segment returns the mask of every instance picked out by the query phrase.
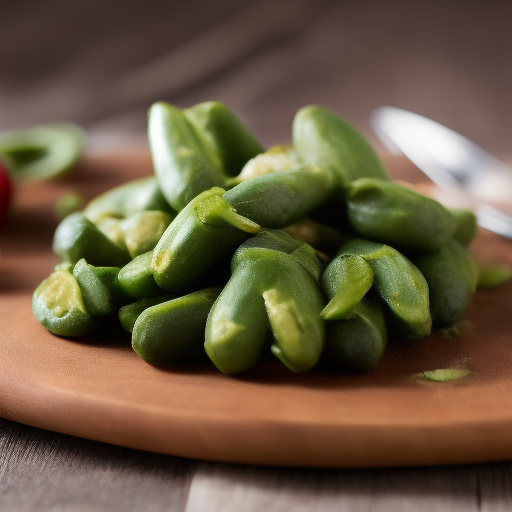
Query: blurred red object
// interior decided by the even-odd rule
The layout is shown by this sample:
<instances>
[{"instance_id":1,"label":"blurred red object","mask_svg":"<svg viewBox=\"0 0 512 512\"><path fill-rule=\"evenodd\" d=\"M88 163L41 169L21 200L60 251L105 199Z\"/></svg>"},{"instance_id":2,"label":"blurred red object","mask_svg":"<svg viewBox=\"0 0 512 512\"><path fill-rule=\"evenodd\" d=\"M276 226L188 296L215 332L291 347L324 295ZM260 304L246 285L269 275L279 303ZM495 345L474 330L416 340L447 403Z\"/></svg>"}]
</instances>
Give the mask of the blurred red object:
<instances>
[{"instance_id":1,"label":"blurred red object","mask_svg":"<svg viewBox=\"0 0 512 512\"><path fill-rule=\"evenodd\" d=\"M7 169L4 164L0 160L0 230L4 227L6 220L7 216L12 193L12 185L10 177Z\"/></svg>"}]
</instances>

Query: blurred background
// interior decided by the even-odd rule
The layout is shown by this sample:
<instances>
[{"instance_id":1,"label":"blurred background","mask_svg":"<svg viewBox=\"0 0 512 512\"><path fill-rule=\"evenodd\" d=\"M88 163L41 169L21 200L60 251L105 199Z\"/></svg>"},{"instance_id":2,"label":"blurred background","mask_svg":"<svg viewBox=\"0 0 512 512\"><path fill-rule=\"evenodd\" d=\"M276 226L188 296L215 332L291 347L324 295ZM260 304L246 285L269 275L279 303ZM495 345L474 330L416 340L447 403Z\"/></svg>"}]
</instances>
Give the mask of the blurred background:
<instances>
[{"instance_id":1,"label":"blurred background","mask_svg":"<svg viewBox=\"0 0 512 512\"><path fill-rule=\"evenodd\" d=\"M138 0L0 0L0 130L53 121L72 120L86 127L97 139L114 136L144 144L147 108L155 100L165 100L182 107L213 99L223 101L236 111L266 145L289 141L291 121L296 110L305 104L319 103L331 108L373 139L367 118L375 107L385 104L412 110L454 128L504 159L512 160L512 33L510 26L512 7L510 0L413 2L406 0L375 1L317 0L189 0L185 2Z\"/></svg>"}]
</instances>

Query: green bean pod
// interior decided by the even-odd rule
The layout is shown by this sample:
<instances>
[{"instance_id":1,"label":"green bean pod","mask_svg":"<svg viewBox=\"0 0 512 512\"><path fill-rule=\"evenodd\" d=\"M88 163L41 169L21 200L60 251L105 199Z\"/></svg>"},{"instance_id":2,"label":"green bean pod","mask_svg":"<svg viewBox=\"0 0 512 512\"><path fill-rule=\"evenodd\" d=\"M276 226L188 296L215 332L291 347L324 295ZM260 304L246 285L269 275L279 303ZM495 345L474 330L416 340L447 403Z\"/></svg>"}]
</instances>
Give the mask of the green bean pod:
<instances>
[{"instance_id":1,"label":"green bean pod","mask_svg":"<svg viewBox=\"0 0 512 512\"><path fill-rule=\"evenodd\" d=\"M251 235L260 231L260 227L255 223L238 214L222 197L225 191L219 188L214 188L199 195L186 206L170 224L153 251L152 268L156 283L165 290L176 292L187 288L224 258L229 257L240 244Z\"/></svg>"},{"instance_id":2,"label":"green bean pod","mask_svg":"<svg viewBox=\"0 0 512 512\"><path fill-rule=\"evenodd\" d=\"M360 236L374 241L388 244L402 251L418 251L427 252L437 249L448 242L454 234L456 227L455 219L447 209L436 201L401 185L371 178L362 178L350 184L347 193L348 217L351 225Z\"/></svg>"},{"instance_id":3,"label":"green bean pod","mask_svg":"<svg viewBox=\"0 0 512 512\"><path fill-rule=\"evenodd\" d=\"M220 187L224 186L226 178L223 173L220 161L183 113L172 105L162 102L156 102L150 109L149 113L148 136L155 173L162 192L169 203L176 211L180 211L194 198L201 193L214 187Z\"/></svg>"},{"instance_id":4,"label":"green bean pod","mask_svg":"<svg viewBox=\"0 0 512 512\"><path fill-rule=\"evenodd\" d=\"M211 149L219 158L225 174L229 176L235 176L239 174L242 168L249 159L264 151L263 147L254 136L235 114L224 104L214 101L210 101L195 105L182 112L193 125Z\"/></svg>"},{"instance_id":5,"label":"green bean pod","mask_svg":"<svg viewBox=\"0 0 512 512\"><path fill-rule=\"evenodd\" d=\"M155 176L149 176L133 180L113 188L101 194L90 201L83 211L84 215L93 222L98 223L103 217L111 217L122 219L142 211L151 210L155 210L164 211L172 214L173 210L163 195L161 191Z\"/></svg>"},{"instance_id":6,"label":"green bean pod","mask_svg":"<svg viewBox=\"0 0 512 512\"><path fill-rule=\"evenodd\" d=\"M449 210L456 222L456 230L452 238L465 247L468 247L477 235L478 229L477 218L473 211L463 208L450 208Z\"/></svg>"},{"instance_id":7,"label":"green bean pod","mask_svg":"<svg viewBox=\"0 0 512 512\"><path fill-rule=\"evenodd\" d=\"M107 315L122 303L126 301L127 297L119 287L118 282L119 267L96 267L87 263L85 259L80 259L74 267L73 273L82 293L83 302L88 313L93 316Z\"/></svg>"},{"instance_id":8,"label":"green bean pod","mask_svg":"<svg viewBox=\"0 0 512 512\"><path fill-rule=\"evenodd\" d=\"M145 361L151 364L167 364L197 357L204 353L204 336L205 326L209 311L220 292L220 288L210 288L192 293L145 309L138 317L133 327L132 338L132 346L136 353Z\"/></svg>"},{"instance_id":9,"label":"green bean pod","mask_svg":"<svg viewBox=\"0 0 512 512\"><path fill-rule=\"evenodd\" d=\"M478 278L478 270L476 264L467 250L456 241L452 240L438 250L428 253L411 256L412 261L422 273L428 283L430 296L430 308L434 327L440 329L452 326L457 322L467 309L476 290Z\"/></svg>"},{"instance_id":10,"label":"green bean pod","mask_svg":"<svg viewBox=\"0 0 512 512\"><path fill-rule=\"evenodd\" d=\"M96 322L86 309L80 288L73 274L66 270L56 270L38 286L33 295L32 302L32 310L37 320L51 333L62 336L80 336L92 332L97 326Z\"/></svg>"},{"instance_id":11,"label":"green bean pod","mask_svg":"<svg viewBox=\"0 0 512 512\"><path fill-rule=\"evenodd\" d=\"M426 281L422 274L415 265L395 249L389 246L360 239L353 239L342 246L336 258L341 258L347 255L354 255L362 257L371 266L374 273L373 289L386 306L390 327L394 329L399 336L411 339L417 339L427 336L431 331L432 321L429 308L429 289Z\"/></svg>"},{"instance_id":12,"label":"green bean pod","mask_svg":"<svg viewBox=\"0 0 512 512\"><path fill-rule=\"evenodd\" d=\"M132 333L135 322L142 312L150 307L181 297L177 294L168 294L144 299L136 300L138 301L122 306L118 311L118 315L121 325L125 331Z\"/></svg>"},{"instance_id":13,"label":"green bean pod","mask_svg":"<svg viewBox=\"0 0 512 512\"><path fill-rule=\"evenodd\" d=\"M317 362L324 346L324 325L319 315L323 307L323 299L318 285L314 278L299 261L306 253L302 250L297 260L297 250L287 253L265 247L258 247L251 238L245 247L243 243L232 260L232 276L213 307L208 318L205 337L205 351L220 371L231 374L249 370L269 347L269 332L274 336L270 349L272 353L293 372L302 372L312 368ZM266 238L262 245L269 245L280 246L279 241Z\"/></svg>"},{"instance_id":14,"label":"green bean pod","mask_svg":"<svg viewBox=\"0 0 512 512\"><path fill-rule=\"evenodd\" d=\"M322 277L322 286L327 295L329 302L321 313L321 317L325 320L336 320L350 318L353 314L352 310L361 300L372 286L374 279L374 272L371 266L363 257L351 254L345 254L333 259L326 269Z\"/></svg>"},{"instance_id":15,"label":"green bean pod","mask_svg":"<svg viewBox=\"0 0 512 512\"><path fill-rule=\"evenodd\" d=\"M335 183L333 175L318 168L306 166L302 166L292 170L263 175L243 182L226 192L222 197L228 202L242 215L267 228L283 228L299 220L312 210L325 203L333 195L335 188Z\"/></svg>"},{"instance_id":16,"label":"green bean pod","mask_svg":"<svg viewBox=\"0 0 512 512\"><path fill-rule=\"evenodd\" d=\"M387 341L387 333L383 310L379 302L365 297L354 306L351 318L335 321L326 322L326 339L325 346L322 356L322 361L329 367L338 371L358 372L371 370L379 361L385 349Z\"/></svg>"},{"instance_id":17,"label":"green bean pod","mask_svg":"<svg viewBox=\"0 0 512 512\"><path fill-rule=\"evenodd\" d=\"M118 276L118 284L121 290L130 297L141 299L162 295L164 291L159 287L155 281L151 265L153 257L153 251L138 256L120 269Z\"/></svg>"},{"instance_id":18,"label":"green bean pod","mask_svg":"<svg viewBox=\"0 0 512 512\"><path fill-rule=\"evenodd\" d=\"M124 237L124 242L131 257L133 258L153 250L173 218L169 213L161 211L149 210L138 212L122 221L121 227Z\"/></svg>"},{"instance_id":19,"label":"green bean pod","mask_svg":"<svg viewBox=\"0 0 512 512\"><path fill-rule=\"evenodd\" d=\"M363 177L372 177L386 180L390 179L387 171L382 161L366 140L352 126L332 112L325 108L317 105L312 105L301 108L295 116L292 129L293 145L295 151L304 162L310 165L319 167L334 174L337 178L339 186L343 188L353 181Z\"/></svg>"},{"instance_id":20,"label":"green bean pod","mask_svg":"<svg viewBox=\"0 0 512 512\"><path fill-rule=\"evenodd\" d=\"M130 259L127 251L111 240L80 212L76 212L63 219L55 231L53 242L53 251L64 260L74 263L83 258L90 264L100 266L122 266Z\"/></svg>"}]
</instances>

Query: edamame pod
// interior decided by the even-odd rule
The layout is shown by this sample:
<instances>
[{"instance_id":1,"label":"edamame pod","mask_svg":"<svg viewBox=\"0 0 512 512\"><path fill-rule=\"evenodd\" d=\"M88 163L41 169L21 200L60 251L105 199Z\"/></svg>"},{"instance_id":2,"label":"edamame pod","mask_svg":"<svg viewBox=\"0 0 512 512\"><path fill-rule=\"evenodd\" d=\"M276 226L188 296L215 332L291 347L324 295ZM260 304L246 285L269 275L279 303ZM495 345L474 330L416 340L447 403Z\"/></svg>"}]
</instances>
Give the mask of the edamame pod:
<instances>
[{"instance_id":1,"label":"edamame pod","mask_svg":"<svg viewBox=\"0 0 512 512\"><path fill-rule=\"evenodd\" d=\"M295 116L292 129L293 147L300 158L306 163L313 166L317 166L335 175L340 187L344 188L351 182L363 177L372 177L386 180L390 179L387 170L379 157L369 144L352 126L332 112L325 108L317 105L312 105L301 108Z\"/></svg>"},{"instance_id":2,"label":"edamame pod","mask_svg":"<svg viewBox=\"0 0 512 512\"><path fill-rule=\"evenodd\" d=\"M235 208L239 214L252 220L262 226L269 228L283 228L299 220L312 210L325 203L334 192L335 184L333 176L329 173L315 167L303 166L293 170L264 175L242 182L224 194L223 198Z\"/></svg>"},{"instance_id":3,"label":"edamame pod","mask_svg":"<svg viewBox=\"0 0 512 512\"><path fill-rule=\"evenodd\" d=\"M80 288L73 274L66 270L57 270L41 283L33 294L32 309L37 320L49 331L54 334L64 336L81 336L89 333L96 328L97 324L87 311L84 304Z\"/></svg>"},{"instance_id":4,"label":"edamame pod","mask_svg":"<svg viewBox=\"0 0 512 512\"><path fill-rule=\"evenodd\" d=\"M124 240L128 251L131 257L134 258L154 249L161 237L173 218L168 212L149 210L136 213L122 221L121 228L124 235Z\"/></svg>"},{"instance_id":5,"label":"edamame pod","mask_svg":"<svg viewBox=\"0 0 512 512\"><path fill-rule=\"evenodd\" d=\"M209 311L220 292L220 288L210 288L189 294L179 298L150 307L144 310L137 319L133 327L132 338L132 346L136 353L145 361L151 364L166 364L188 359L199 356L205 352L203 347L205 326Z\"/></svg>"},{"instance_id":6,"label":"edamame pod","mask_svg":"<svg viewBox=\"0 0 512 512\"><path fill-rule=\"evenodd\" d=\"M159 287L155 281L151 265L154 253L150 251L136 257L126 265L120 269L118 276L118 283L122 291L131 297L142 299L148 298L163 294L163 290Z\"/></svg>"},{"instance_id":7,"label":"edamame pod","mask_svg":"<svg viewBox=\"0 0 512 512\"><path fill-rule=\"evenodd\" d=\"M375 367L384 352L387 341L387 333L382 306L377 301L365 297L353 307L351 318L343 320L326 322L326 340L322 360L327 366L338 371L367 371Z\"/></svg>"},{"instance_id":8,"label":"edamame pod","mask_svg":"<svg viewBox=\"0 0 512 512\"><path fill-rule=\"evenodd\" d=\"M344 254L333 259L326 269L322 277L322 286L327 295L329 302L321 313L321 317L325 320L337 320L348 318L353 314L352 310L361 300L372 286L374 279L374 273L372 267L360 256L349 254Z\"/></svg>"},{"instance_id":9,"label":"edamame pod","mask_svg":"<svg viewBox=\"0 0 512 512\"><path fill-rule=\"evenodd\" d=\"M161 191L155 176L148 176L125 183L107 191L91 200L85 208L83 212L85 216L93 222L98 223L103 217L111 217L122 219L142 211L151 210L158 210L173 213L172 208L166 200Z\"/></svg>"},{"instance_id":10,"label":"edamame pod","mask_svg":"<svg viewBox=\"0 0 512 512\"><path fill-rule=\"evenodd\" d=\"M362 178L350 184L347 191L348 217L351 225L360 236L378 242L385 243L404 251L431 251L437 249L448 242L454 234L456 227L455 219L446 208L436 201L403 186L378 179L370 178Z\"/></svg>"},{"instance_id":11,"label":"edamame pod","mask_svg":"<svg viewBox=\"0 0 512 512\"><path fill-rule=\"evenodd\" d=\"M123 329L130 333L133 331L133 327L137 319L143 311L152 306L178 298L180 296L176 294L167 294L145 299L141 299L133 303L121 307L118 312L118 316Z\"/></svg>"},{"instance_id":12,"label":"edamame pod","mask_svg":"<svg viewBox=\"0 0 512 512\"><path fill-rule=\"evenodd\" d=\"M428 283L430 298L430 308L434 327L440 329L454 325L467 309L476 290L478 278L478 269L469 252L456 241L452 239L448 244L433 252L413 256L412 261L422 273Z\"/></svg>"},{"instance_id":13,"label":"edamame pod","mask_svg":"<svg viewBox=\"0 0 512 512\"><path fill-rule=\"evenodd\" d=\"M73 275L76 279L82 293L83 302L88 313L93 316L107 315L113 311L118 305L128 298L118 286L118 276L120 269L119 267L97 267L90 265L83 258L75 264L73 271Z\"/></svg>"},{"instance_id":14,"label":"edamame pod","mask_svg":"<svg viewBox=\"0 0 512 512\"><path fill-rule=\"evenodd\" d=\"M294 372L303 372L314 366L320 357L324 342L324 325L319 315L323 305L323 299L316 280L293 255L296 251L289 254L267 247L277 242L262 235L260 239L266 247L257 247L253 238L240 247L232 261L232 276L213 307L207 322L205 338L205 350L218 369L226 373L235 373L247 370L255 364L268 346L268 334L270 328L274 340L271 346L272 353Z\"/></svg>"},{"instance_id":15,"label":"edamame pod","mask_svg":"<svg viewBox=\"0 0 512 512\"><path fill-rule=\"evenodd\" d=\"M201 193L214 187L224 187L225 179L219 159L197 133L195 129L184 114L177 108L164 102L157 102L150 107L149 116L148 135L153 164L159 185L166 199L173 208L179 212L193 199Z\"/></svg>"},{"instance_id":16,"label":"edamame pod","mask_svg":"<svg viewBox=\"0 0 512 512\"><path fill-rule=\"evenodd\" d=\"M197 104L183 111L188 120L193 124L197 131L203 138L211 149L219 158L224 171L229 177L239 174L242 168L247 161L265 150L254 136L235 114L224 104L214 101Z\"/></svg>"},{"instance_id":17,"label":"edamame pod","mask_svg":"<svg viewBox=\"0 0 512 512\"><path fill-rule=\"evenodd\" d=\"M468 247L477 235L478 230L477 217L471 210L463 208L450 208L449 211L454 216L456 223L456 230L453 236L453 239L460 243L464 247Z\"/></svg>"},{"instance_id":18,"label":"edamame pod","mask_svg":"<svg viewBox=\"0 0 512 512\"><path fill-rule=\"evenodd\" d=\"M55 231L53 242L53 251L64 260L74 263L83 258L91 264L101 266L120 266L125 264L130 259L127 251L112 241L103 233L88 219L79 211L64 218Z\"/></svg>"},{"instance_id":19,"label":"edamame pod","mask_svg":"<svg viewBox=\"0 0 512 512\"><path fill-rule=\"evenodd\" d=\"M429 290L426 280L416 266L403 255L390 246L359 239L353 239L342 246L338 254L337 258L347 255L355 255L364 258L374 271L374 288L377 295L385 304L388 314L390 327L394 329L398 335L410 339L417 339L430 335L432 322L429 307Z\"/></svg>"},{"instance_id":20,"label":"edamame pod","mask_svg":"<svg viewBox=\"0 0 512 512\"><path fill-rule=\"evenodd\" d=\"M185 289L192 284L208 270L225 258L230 256L235 249L247 238L261 229L257 224L241 216L222 197L225 191L219 188L214 188L199 195L186 206L171 223L162 236L153 252L152 269L156 283L162 288L169 291L179 291Z\"/></svg>"}]
</instances>

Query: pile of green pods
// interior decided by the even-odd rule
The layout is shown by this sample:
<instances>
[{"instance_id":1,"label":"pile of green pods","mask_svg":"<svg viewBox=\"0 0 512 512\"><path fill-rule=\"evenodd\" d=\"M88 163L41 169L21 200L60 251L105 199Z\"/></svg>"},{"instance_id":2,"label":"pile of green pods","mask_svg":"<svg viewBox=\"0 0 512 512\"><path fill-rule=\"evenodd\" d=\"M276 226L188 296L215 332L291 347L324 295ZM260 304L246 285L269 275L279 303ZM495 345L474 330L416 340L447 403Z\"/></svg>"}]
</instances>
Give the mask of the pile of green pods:
<instances>
[{"instance_id":1,"label":"pile of green pods","mask_svg":"<svg viewBox=\"0 0 512 512\"><path fill-rule=\"evenodd\" d=\"M272 354L293 372L304 372L319 364L337 371L368 371L378 363L390 336L397 340L416 340L457 323L467 309L477 286L478 270L467 248L476 234L476 216L468 210L449 210L434 200L391 181L385 166L366 140L340 117L320 106L307 106L298 111L293 122L292 145L265 149L230 109L218 102L203 103L184 110L160 101L149 110L149 139L155 175L129 182L97 196L83 210L65 217L55 231L53 251L63 260L33 293L33 313L47 330L60 336L80 336L114 324L131 333L133 350L146 362L156 365L172 363L206 354L220 371L230 374L249 370L265 355Z\"/></svg>"}]
</instances>

